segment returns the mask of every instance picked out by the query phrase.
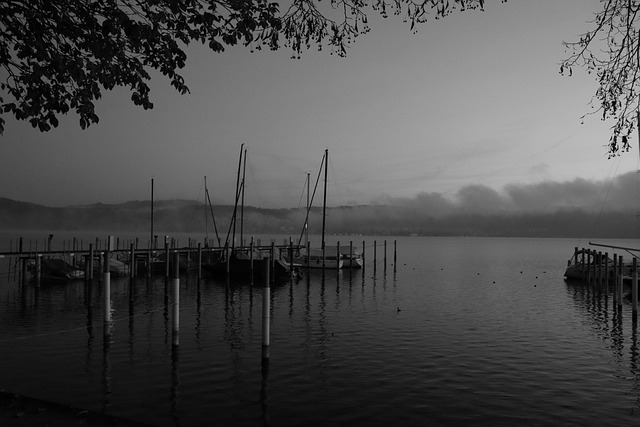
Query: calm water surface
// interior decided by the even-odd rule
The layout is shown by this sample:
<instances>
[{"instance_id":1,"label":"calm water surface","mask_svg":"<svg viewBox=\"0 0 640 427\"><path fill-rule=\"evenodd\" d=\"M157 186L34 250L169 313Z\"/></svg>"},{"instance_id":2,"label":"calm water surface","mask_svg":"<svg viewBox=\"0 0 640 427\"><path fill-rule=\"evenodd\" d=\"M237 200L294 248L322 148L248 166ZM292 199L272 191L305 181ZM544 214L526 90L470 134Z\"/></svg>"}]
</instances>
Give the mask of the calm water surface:
<instances>
[{"instance_id":1,"label":"calm water surface","mask_svg":"<svg viewBox=\"0 0 640 427\"><path fill-rule=\"evenodd\" d=\"M271 285L271 341L269 370L264 374L261 366L262 288L244 282L186 276L180 278L180 346L172 347L170 296L164 278L112 279L113 333L109 345L104 345L100 283L20 284L4 261L0 279L0 389L100 411L161 426L236 425L318 425L637 425L640 421L640 375L637 324L632 321L630 301L626 301L621 312L613 308L612 296L600 295L585 287L565 283L561 275L577 241L558 239L523 239L388 237L388 261L385 269L382 243L385 238L359 238L353 242L359 248L366 239L368 259L364 271L313 272L299 281ZM373 239L377 240L377 266L373 264ZM393 266L393 240L397 240L397 265Z\"/></svg>"}]
</instances>

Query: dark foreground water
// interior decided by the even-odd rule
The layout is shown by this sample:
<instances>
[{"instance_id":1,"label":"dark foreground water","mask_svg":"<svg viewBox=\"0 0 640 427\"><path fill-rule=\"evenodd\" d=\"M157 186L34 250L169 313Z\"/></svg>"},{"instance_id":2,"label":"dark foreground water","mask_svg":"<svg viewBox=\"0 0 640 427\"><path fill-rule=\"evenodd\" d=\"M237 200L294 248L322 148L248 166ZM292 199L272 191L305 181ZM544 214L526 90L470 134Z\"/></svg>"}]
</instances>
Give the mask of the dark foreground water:
<instances>
[{"instance_id":1,"label":"dark foreground water","mask_svg":"<svg viewBox=\"0 0 640 427\"><path fill-rule=\"evenodd\" d=\"M180 346L172 347L170 299L164 278L128 280L112 278L113 334L109 346L104 346L100 283L21 284L3 270L0 279L0 389L164 426L259 425L287 426L452 425L637 425L640 421L640 357L637 324L632 321L630 301L626 301L621 313L613 308L613 299L563 281L562 273L577 241L557 239L506 239L397 237L398 265L393 267L392 238L388 238L388 263L384 269L381 241L378 237L378 264L374 270L371 249L374 238L366 238L369 258L365 271L313 272L300 281L272 285L270 369L264 376L261 364L262 288L242 282L180 277Z\"/></svg>"}]
</instances>

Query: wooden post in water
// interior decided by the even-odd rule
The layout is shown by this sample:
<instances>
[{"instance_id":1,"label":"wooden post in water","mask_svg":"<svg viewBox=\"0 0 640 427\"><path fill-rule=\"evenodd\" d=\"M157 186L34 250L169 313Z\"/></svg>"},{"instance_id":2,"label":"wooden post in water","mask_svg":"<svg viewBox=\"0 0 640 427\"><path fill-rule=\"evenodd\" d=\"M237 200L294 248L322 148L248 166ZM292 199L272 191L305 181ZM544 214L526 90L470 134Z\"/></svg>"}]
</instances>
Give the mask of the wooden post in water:
<instances>
[{"instance_id":1,"label":"wooden post in water","mask_svg":"<svg viewBox=\"0 0 640 427\"><path fill-rule=\"evenodd\" d=\"M609 287L609 261L608 252L605 252L604 257L604 266L603 270L604 278L603 276L604 282L604 289L605 295L608 295Z\"/></svg>"},{"instance_id":2,"label":"wooden post in water","mask_svg":"<svg viewBox=\"0 0 640 427\"><path fill-rule=\"evenodd\" d=\"M290 281L293 277L294 270L293 255L293 242L291 238L289 238L289 247L288 251L289 265L289 273Z\"/></svg>"},{"instance_id":3,"label":"wooden post in water","mask_svg":"<svg viewBox=\"0 0 640 427\"><path fill-rule=\"evenodd\" d=\"M263 269L264 285L263 290L262 313L262 362L263 368L268 367L269 361L270 331L270 265L270 261L268 258L263 264Z\"/></svg>"},{"instance_id":4,"label":"wooden post in water","mask_svg":"<svg viewBox=\"0 0 640 427\"><path fill-rule=\"evenodd\" d=\"M201 244L202 243L198 242L197 247L197 257L198 261L197 270L197 277L199 280L202 276L202 249Z\"/></svg>"},{"instance_id":5,"label":"wooden post in water","mask_svg":"<svg viewBox=\"0 0 640 427\"><path fill-rule=\"evenodd\" d=\"M336 255L337 269L339 272L341 256L340 251L340 243L341 242L337 241L336 246Z\"/></svg>"},{"instance_id":6,"label":"wooden post in water","mask_svg":"<svg viewBox=\"0 0 640 427\"><path fill-rule=\"evenodd\" d=\"M42 256L36 252L35 256L36 266L36 281L38 286L40 285L42 268L41 261Z\"/></svg>"},{"instance_id":7,"label":"wooden post in water","mask_svg":"<svg viewBox=\"0 0 640 427\"><path fill-rule=\"evenodd\" d=\"M353 261L352 263L353 257L353 241L350 241L349 252L349 262L350 262L349 266L349 270L351 270L353 266Z\"/></svg>"},{"instance_id":8,"label":"wooden post in water","mask_svg":"<svg viewBox=\"0 0 640 427\"><path fill-rule=\"evenodd\" d=\"M22 283L26 283L27 265L27 258L22 255L23 251L23 239L24 238L20 237L19 244L20 259L21 265L20 264L21 272L21 279Z\"/></svg>"},{"instance_id":9,"label":"wooden post in water","mask_svg":"<svg viewBox=\"0 0 640 427\"><path fill-rule=\"evenodd\" d=\"M622 299L623 277L623 256L619 256L618 259L618 270L619 268L618 276L617 291L616 289L617 295L618 293L617 298L618 308L622 309Z\"/></svg>"},{"instance_id":10,"label":"wooden post in water","mask_svg":"<svg viewBox=\"0 0 640 427\"><path fill-rule=\"evenodd\" d=\"M226 266L226 275L228 276L230 272L230 250L228 245L225 245Z\"/></svg>"},{"instance_id":11,"label":"wooden post in water","mask_svg":"<svg viewBox=\"0 0 640 427\"><path fill-rule=\"evenodd\" d=\"M179 253L177 250L173 252L174 264L173 277L171 282L172 286L172 344L174 347L179 345Z\"/></svg>"},{"instance_id":12,"label":"wooden post in water","mask_svg":"<svg viewBox=\"0 0 640 427\"><path fill-rule=\"evenodd\" d=\"M273 240L271 243L270 252L270 256L268 260L268 261L270 265L270 280L273 281L275 280L275 243Z\"/></svg>"},{"instance_id":13,"label":"wooden post in water","mask_svg":"<svg viewBox=\"0 0 640 427\"><path fill-rule=\"evenodd\" d=\"M632 289L632 309L633 317L636 318L638 309L638 278L637 263L637 259L635 256L633 259Z\"/></svg>"},{"instance_id":14,"label":"wooden post in water","mask_svg":"<svg viewBox=\"0 0 640 427\"><path fill-rule=\"evenodd\" d=\"M130 245L130 254L129 259L130 257L129 268L130 278L133 279L135 278L135 259L136 261L135 254L135 246L133 242L131 242Z\"/></svg>"},{"instance_id":15,"label":"wooden post in water","mask_svg":"<svg viewBox=\"0 0 640 427\"><path fill-rule=\"evenodd\" d=\"M387 242L385 238L384 243L384 270L386 273L387 267Z\"/></svg>"},{"instance_id":16,"label":"wooden post in water","mask_svg":"<svg viewBox=\"0 0 640 427\"><path fill-rule=\"evenodd\" d=\"M94 268L93 264L94 260L94 250L93 243L92 243L90 244L89 245L89 256L88 263L89 265L88 270L88 274L89 280L93 280L93 272Z\"/></svg>"},{"instance_id":17,"label":"wooden post in water","mask_svg":"<svg viewBox=\"0 0 640 427\"><path fill-rule=\"evenodd\" d=\"M152 249L150 245L149 247L147 257L147 278L151 278L152 274Z\"/></svg>"},{"instance_id":18,"label":"wooden post in water","mask_svg":"<svg viewBox=\"0 0 640 427\"><path fill-rule=\"evenodd\" d=\"M593 251L593 256L595 257L595 261L593 264L593 288L594 290L598 288L598 285L600 281L600 252L596 251Z\"/></svg>"},{"instance_id":19,"label":"wooden post in water","mask_svg":"<svg viewBox=\"0 0 640 427\"><path fill-rule=\"evenodd\" d=\"M170 274L170 262L169 245L168 236L165 236L164 242L165 262L165 279L169 280Z\"/></svg>"},{"instance_id":20,"label":"wooden post in water","mask_svg":"<svg viewBox=\"0 0 640 427\"><path fill-rule=\"evenodd\" d=\"M589 249L589 257L588 264L589 262L589 267L587 270L587 282L590 287L593 280L593 267L595 264L595 258L593 249Z\"/></svg>"},{"instance_id":21,"label":"wooden post in water","mask_svg":"<svg viewBox=\"0 0 640 427\"><path fill-rule=\"evenodd\" d=\"M251 236L250 243L250 277L251 283L253 283L254 271L254 257L253 259L254 251L254 238L255 237Z\"/></svg>"},{"instance_id":22,"label":"wooden post in water","mask_svg":"<svg viewBox=\"0 0 640 427\"><path fill-rule=\"evenodd\" d=\"M376 270L377 264L377 242L378 241L374 240L374 252L373 259L374 275Z\"/></svg>"},{"instance_id":23,"label":"wooden post in water","mask_svg":"<svg viewBox=\"0 0 640 427\"><path fill-rule=\"evenodd\" d=\"M597 260L596 269L597 267L596 276L597 278L596 287L599 292L602 290L602 273L603 255L601 251L598 251L597 256Z\"/></svg>"},{"instance_id":24,"label":"wooden post in water","mask_svg":"<svg viewBox=\"0 0 640 427\"><path fill-rule=\"evenodd\" d=\"M614 253L613 260L613 265L612 269L613 275L613 288L614 306L617 299L618 273L617 274L618 268L618 258L617 254Z\"/></svg>"},{"instance_id":25,"label":"wooden post in water","mask_svg":"<svg viewBox=\"0 0 640 427\"><path fill-rule=\"evenodd\" d=\"M394 253L393 258L394 272L396 272L397 260L397 242L398 241L394 240Z\"/></svg>"},{"instance_id":26,"label":"wooden post in water","mask_svg":"<svg viewBox=\"0 0 640 427\"><path fill-rule=\"evenodd\" d=\"M366 245L365 247L365 242L363 239L362 246L362 265L363 275L364 277L365 265L366 265L365 258L365 251Z\"/></svg>"}]
</instances>

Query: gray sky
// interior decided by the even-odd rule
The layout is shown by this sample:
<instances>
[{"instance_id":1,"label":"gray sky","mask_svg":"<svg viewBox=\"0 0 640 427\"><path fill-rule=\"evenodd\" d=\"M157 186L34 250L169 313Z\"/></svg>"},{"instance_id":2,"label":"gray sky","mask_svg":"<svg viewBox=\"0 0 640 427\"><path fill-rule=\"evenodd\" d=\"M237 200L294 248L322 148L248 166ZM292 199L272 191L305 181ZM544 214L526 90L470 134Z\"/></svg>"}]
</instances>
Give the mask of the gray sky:
<instances>
[{"instance_id":1,"label":"gray sky","mask_svg":"<svg viewBox=\"0 0 640 427\"><path fill-rule=\"evenodd\" d=\"M325 148L329 149L329 204L336 205L415 197L422 193L453 195L466 186L479 184L500 191L508 186L571 181L577 178L596 180L637 169L637 154L628 154L620 160L607 160L605 148L611 124L589 115L582 125L580 117L591 110L589 102L596 88L595 77L578 68L572 77L559 76L559 63L566 55L561 41L576 40L600 6L598 0L509 0L507 4L489 0L485 12L462 12L420 26L416 35L399 18L371 19L372 32L358 38L345 59L316 50L305 52L300 60L291 60L289 51L252 53L241 46L217 55L198 45L190 46L184 75L192 94L181 96L171 88L168 81L154 74L151 93L155 108L147 112L133 105L126 90L107 91L95 106L101 122L82 132L74 115L63 118L59 128L44 134L8 117L4 135L0 139L0 196L52 206L100 202L109 203L150 199L150 179L155 178L155 199L202 199L204 175L214 203L232 203L240 145L245 142L249 154L246 203L260 207L294 207L300 205L307 171L316 176Z\"/></svg>"}]
</instances>

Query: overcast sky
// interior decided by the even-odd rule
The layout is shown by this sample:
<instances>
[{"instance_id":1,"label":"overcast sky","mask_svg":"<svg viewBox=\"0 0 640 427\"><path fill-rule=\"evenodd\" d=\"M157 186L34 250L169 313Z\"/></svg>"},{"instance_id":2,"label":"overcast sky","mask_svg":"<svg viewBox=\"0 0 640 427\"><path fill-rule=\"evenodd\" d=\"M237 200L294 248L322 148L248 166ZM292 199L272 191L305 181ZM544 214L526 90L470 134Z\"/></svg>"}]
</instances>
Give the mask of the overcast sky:
<instances>
[{"instance_id":1,"label":"overcast sky","mask_svg":"<svg viewBox=\"0 0 640 427\"><path fill-rule=\"evenodd\" d=\"M599 7L599 0L509 0L507 4L489 0L484 11L458 12L442 20L431 20L414 35L400 18L371 19L371 32L358 38L345 59L324 52L308 51L298 60L291 60L289 51L252 53L241 46L217 55L198 45L190 46L184 75L192 94L181 96L158 74L152 81L153 110L146 111L132 105L128 91L105 92L95 106L101 122L82 132L74 115L63 118L59 128L44 134L8 117L5 133L0 139L0 196L52 206L150 199L150 181L154 178L156 199L202 199L204 175L214 203L232 203L241 143L248 149L246 204L262 207L294 207L304 203L303 189L307 171L316 177L325 148L329 150L329 201L330 205L359 204L436 192L451 197L469 185L480 184L499 191L509 186L582 179L603 181L614 174L637 169L637 154L628 154L620 160L607 160L605 147L612 124L592 115L581 121L596 88L595 77L578 68L572 77L559 76L559 62L567 55L561 42L578 39Z\"/></svg>"}]
</instances>

